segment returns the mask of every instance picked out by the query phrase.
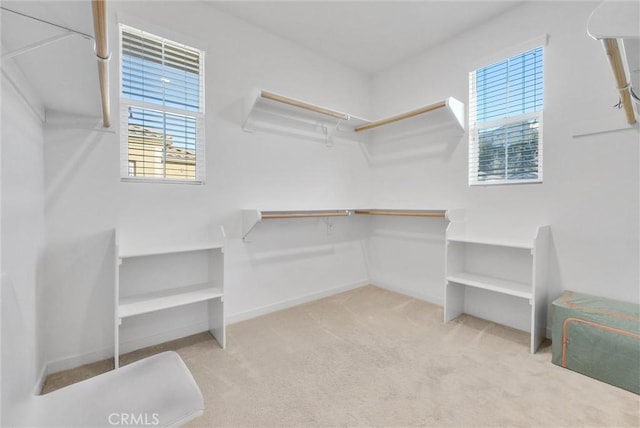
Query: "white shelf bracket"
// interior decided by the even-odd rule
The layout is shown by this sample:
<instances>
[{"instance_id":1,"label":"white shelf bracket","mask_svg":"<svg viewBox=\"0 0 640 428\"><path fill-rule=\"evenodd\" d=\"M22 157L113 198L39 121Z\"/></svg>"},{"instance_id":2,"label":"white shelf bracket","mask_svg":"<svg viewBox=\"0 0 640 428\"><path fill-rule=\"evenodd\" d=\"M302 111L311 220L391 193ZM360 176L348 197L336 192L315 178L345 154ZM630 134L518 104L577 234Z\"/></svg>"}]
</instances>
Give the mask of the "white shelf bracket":
<instances>
[{"instance_id":1,"label":"white shelf bracket","mask_svg":"<svg viewBox=\"0 0 640 428\"><path fill-rule=\"evenodd\" d=\"M325 139L325 144L328 148L329 147L333 146L333 138L332 134L329 130L329 127L325 124L319 124L320 127Z\"/></svg>"},{"instance_id":2,"label":"white shelf bracket","mask_svg":"<svg viewBox=\"0 0 640 428\"><path fill-rule=\"evenodd\" d=\"M339 119L334 126L330 126L330 124L322 123L318 123L318 126L321 130L325 138L325 145L328 147L332 147L334 144L334 137L339 130L340 127L344 120Z\"/></svg>"},{"instance_id":3,"label":"white shelf bracket","mask_svg":"<svg viewBox=\"0 0 640 428\"><path fill-rule=\"evenodd\" d=\"M323 217L322 220L325 223L327 231L327 235L332 235L333 229L333 225L334 225L330 217Z\"/></svg>"},{"instance_id":4,"label":"white shelf bracket","mask_svg":"<svg viewBox=\"0 0 640 428\"><path fill-rule=\"evenodd\" d=\"M242 222L242 241L247 242L246 238L250 232L256 225L258 223L262 220L262 214L260 210L254 209L250 209L244 210L242 212L243 217Z\"/></svg>"},{"instance_id":5,"label":"white shelf bracket","mask_svg":"<svg viewBox=\"0 0 640 428\"><path fill-rule=\"evenodd\" d=\"M69 31L68 32L58 35L52 37L29 45L3 55L1 58L3 61L20 55L34 50L48 45L53 43L70 37L77 34Z\"/></svg>"},{"instance_id":6,"label":"white shelf bracket","mask_svg":"<svg viewBox=\"0 0 640 428\"><path fill-rule=\"evenodd\" d=\"M226 247L226 243L227 237L226 232L223 225L220 225L220 232L222 240L223 246L221 250L221 252L225 253L224 252Z\"/></svg>"}]
</instances>

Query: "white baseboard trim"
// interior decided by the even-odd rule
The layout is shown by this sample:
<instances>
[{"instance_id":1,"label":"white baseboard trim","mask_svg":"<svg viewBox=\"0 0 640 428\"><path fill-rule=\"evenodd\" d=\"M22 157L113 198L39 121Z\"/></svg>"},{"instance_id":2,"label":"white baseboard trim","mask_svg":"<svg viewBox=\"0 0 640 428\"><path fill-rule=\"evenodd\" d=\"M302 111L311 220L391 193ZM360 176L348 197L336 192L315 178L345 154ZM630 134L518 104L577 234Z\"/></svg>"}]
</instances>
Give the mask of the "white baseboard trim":
<instances>
[{"instance_id":1,"label":"white baseboard trim","mask_svg":"<svg viewBox=\"0 0 640 428\"><path fill-rule=\"evenodd\" d=\"M120 355L139 349L159 344L184 337L204 332L209 330L209 326L208 321L202 321L200 322L161 332L146 336L134 338L120 342Z\"/></svg>"},{"instance_id":2,"label":"white baseboard trim","mask_svg":"<svg viewBox=\"0 0 640 428\"><path fill-rule=\"evenodd\" d=\"M107 359L113 357L113 347L109 347L80 354L76 354L68 357L62 358L57 360L49 361L46 365L45 375L47 375L74 368L87 364Z\"/></svg>"},{"instance_id":3,"label":"white baseboard trim","mask_svg":"<svg viewBox=\"0 0 640 428\"><path fill-rule=\"evenodd\" d=\"M253 309L226 317L225 321L227 326L231 324L316 300L346 291L364 286L369 284L369 280L363 280L357 282L302 296ZM98 361L113 358L113 345L104 348L51 361L45 364L38 380L39 384L34 388L40 391L43 384L49 374L71 369ZM151 335L120 342L120 353L123 354L138 349L162 343L201 332L208 331L208 325L206 321Z\"/></svg>"},{"instance_id":4,"label":"white baseboard trim","mask_svg":"<svg viewBox=\"0 0 640 428\"><path fill-rule=\"evenodd\" d=\"M120 343L120 355L138 349L163 343L172 340L206 331L209 329L207 321L197 323L147 336L127 340ZM43 382L49 374L75 368L87 364L107 359L113 358L114 354L114 349L112 345L104 348L48 362L43 369Z\"/></svg>"},{"instance_id":5,"label":"white baseboard trim","mask_svg":"<svg viewBox=\"0 0 640 428\"><path fill-rule=\"evenodd\" d=\"M253 309L241 312L225 317L226 325L228 326L235 323L253 318L270 313L285 309L302 304L354 289L364 286L369 285L370 281L367 279L361 281L333 288L319 292L309 294L267 305Z\"/></svg>"},{"instance_id":6,"label":"white baseboard trim","mask_svg":"<svg viewBox=\"0 0 640 428\"><path fill-rule=\"evenodd\" d=\"M371 285L401 294L437 305L443 306L443 298L434 296L427 293L422 292L418 292L397 286L397 285L377 280L371 280Z\"/></svg>"}]
</instances>

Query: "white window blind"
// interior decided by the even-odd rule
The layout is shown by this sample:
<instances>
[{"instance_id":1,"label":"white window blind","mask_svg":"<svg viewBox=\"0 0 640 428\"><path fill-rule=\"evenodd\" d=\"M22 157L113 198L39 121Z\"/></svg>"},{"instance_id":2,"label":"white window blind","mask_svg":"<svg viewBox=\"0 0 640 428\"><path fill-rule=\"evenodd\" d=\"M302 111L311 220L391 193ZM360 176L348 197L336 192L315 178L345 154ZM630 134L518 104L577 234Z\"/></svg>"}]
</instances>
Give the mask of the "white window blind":
<instances>
[{"instance_id":1,"label":"white window blind","mask_svg":"<svg viewBox=\"0 0 640 428\"><path fill-rule=\"evenodd\" d=\"M124 179L154 179L178 181L204 182L204 52L121 24L120 29L121 45L121 174Z\"/></svg>"},{"instance_id":2,"label":"white window blind","mask_svg":"<svg viewBox=\"0 0 640 428\"><path fill-rule=\"evenodd\" d=\"M542 152L544 84L543 69L543 47L538 47L476 70L469 74L469 184L497 184L542 182Z\"/></svg>"}]
</instances>

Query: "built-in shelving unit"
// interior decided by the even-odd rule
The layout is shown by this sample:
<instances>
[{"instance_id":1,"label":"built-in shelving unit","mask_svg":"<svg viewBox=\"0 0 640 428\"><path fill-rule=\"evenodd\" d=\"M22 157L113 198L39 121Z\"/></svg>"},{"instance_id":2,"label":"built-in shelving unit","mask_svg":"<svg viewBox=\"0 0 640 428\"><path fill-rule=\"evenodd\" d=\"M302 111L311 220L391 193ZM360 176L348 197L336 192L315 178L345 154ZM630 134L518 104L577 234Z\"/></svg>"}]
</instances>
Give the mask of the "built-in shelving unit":
<instances>
[{"instance_id":1,"label":"built-in shelving unit","mask_svg":"<svg viewBox=\"0 0 640 428\"><path fill-rule=\"evenodd\" d=\"M221 347L225 347L224 297L224 230L221 229L220 241L167 245L120 245L116 234L115 331L114 362L115 368L119 368L120 336L123 320L145 314L201 302L208 302L208 329Z\"/></svg>"},{"instance_id":2,"label":"built-in shelving unit","mask_svg":"<svg viewBox=\"0 0 640 428\"><path fill-rule=\"evenodd\" d=\"M246 131L266 130L276 132L310 137L323 140L328 144L332 143L334 137L357 140L357 134L376 133L383 129L404 134L408 132L428 132L436 128L451 128L464 133L464 104L451 96L444 100L373 122L359 117L265 90L256 90L248 97L245 109L246 113L242 128Z\"/></svg>"},{"instance_id":3,"label":"built-in shelving unit","mask_svg":"<svg viewBox=\"0 0 640 428\"><path fill-rule=\"evenodd\" d=\"M445 322L453 320L465 311L465 306L475 304L466 300L467 288L479 289L499 294L527 300L531 311L527 314L531 337L530 342L530 352L535 353L545 336L547 297L547 270L549 226L540 226L528 237L501 237L493 235L471 234L466 233L465 221L451 221L446 232L446 252L444 318Z\"/></svg>"}]
</instances>

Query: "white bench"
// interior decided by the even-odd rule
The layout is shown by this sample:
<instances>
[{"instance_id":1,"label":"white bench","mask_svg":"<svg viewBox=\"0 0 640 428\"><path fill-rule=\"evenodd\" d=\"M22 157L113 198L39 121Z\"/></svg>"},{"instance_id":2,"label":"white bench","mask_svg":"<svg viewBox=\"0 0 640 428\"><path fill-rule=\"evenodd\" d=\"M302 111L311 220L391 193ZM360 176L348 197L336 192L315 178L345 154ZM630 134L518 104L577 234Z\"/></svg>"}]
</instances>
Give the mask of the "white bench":
<instances>
[{"instance_id":1,"label":"white bench","mask_svg":"<svg viewBox=\"0 0 640 428\"><path fill-rule=\"evenodd\" d=\"M121 427L125 426L168 427L179 426L201 415L204 410L203 398L199 388L188 368L176 352L164 352L44 395L32 396L24 407L25 425L36 427Z\"/></svg>"}]
</instances>

